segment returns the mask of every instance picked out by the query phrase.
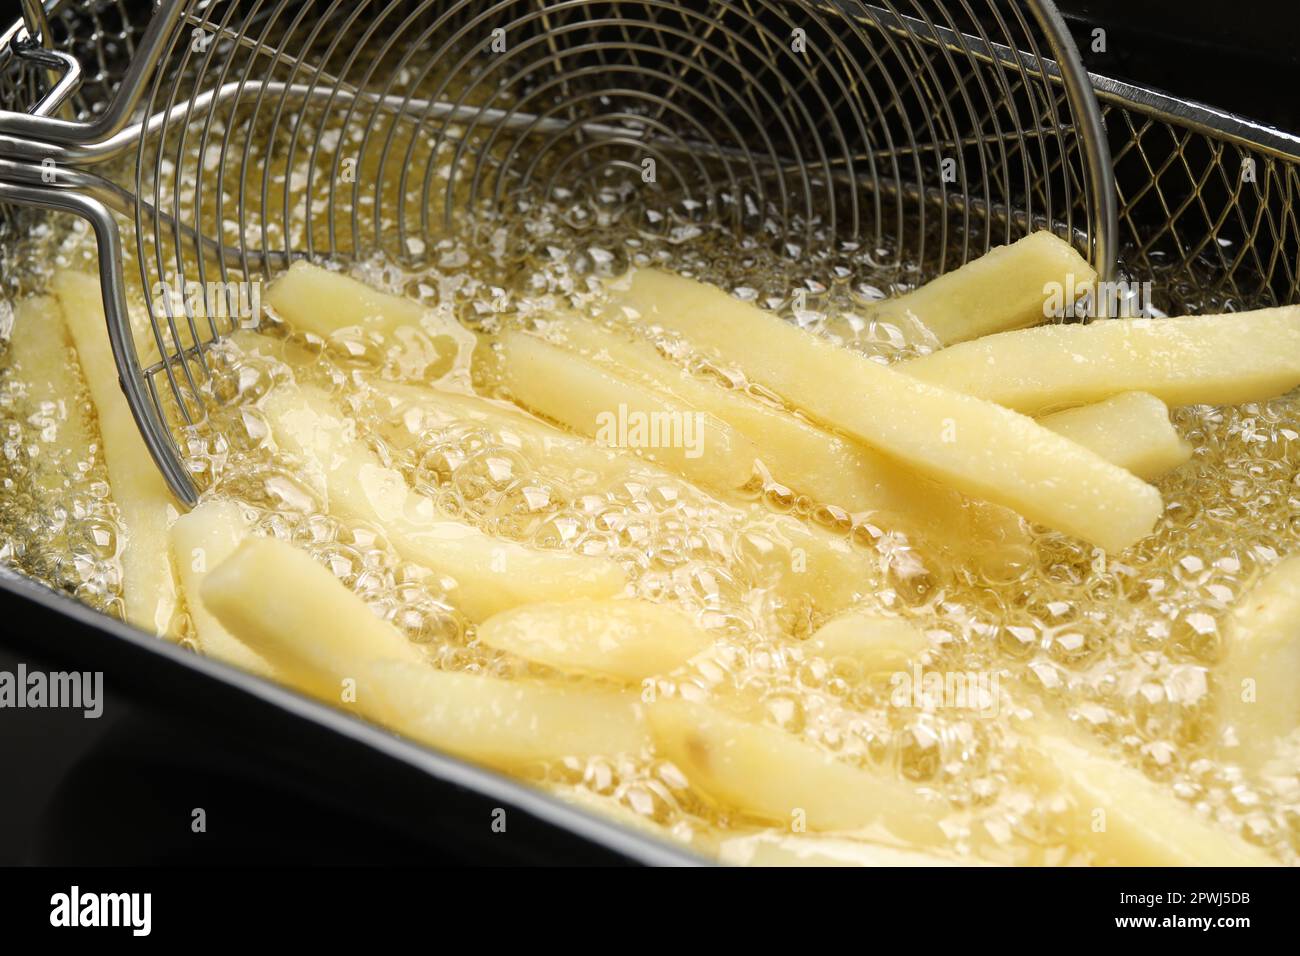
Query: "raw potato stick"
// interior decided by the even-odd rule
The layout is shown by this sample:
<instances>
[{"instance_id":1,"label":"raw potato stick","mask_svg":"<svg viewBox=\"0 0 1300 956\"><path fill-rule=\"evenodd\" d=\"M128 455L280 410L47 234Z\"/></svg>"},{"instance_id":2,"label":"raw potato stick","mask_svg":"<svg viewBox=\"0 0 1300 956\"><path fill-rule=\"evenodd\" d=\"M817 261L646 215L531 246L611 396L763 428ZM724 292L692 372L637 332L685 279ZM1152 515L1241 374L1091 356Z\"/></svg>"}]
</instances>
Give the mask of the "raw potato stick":
<instances>
[{"instance_id":1,"label":"raw potato stick","mask_svg":"<svg viewBox=\"0 0 1300 956\"><path fill-rule=\"evenodd\" d=\"M871 673L886 674L903 671L910 672L913 662L929 648L929 641L925 633L908 621L881 617L855 611L833 619L822 626L803 646L808 652L829 660L841 657L850 659Z\"/></svg>"},{"instance_id":2,"label":"raw potato stick","mask_svg":"<svg viewBox=\"0 0 1300 956\"><path fill-rule=\"evenodd\" d=\"M263 405L277 444L303 459L325 482L330 509L339 516L380 526L402 557L457 580L456 600L467 615L478 621L513 606L561 597L609 597L622 591L626 578L616 563L603 558L543 551L489 536L467 524L442 517L431 499L413 492L399 473L382 465L377 455L355 435L355 427L320 390L281 385L267 396Z\"/></svg>"},{"instance_id":3,"label":"raw potato stick","mask_svg":"<svg viewBox=\"0 0 1300 956\"><path fill-rule=\"evenodd\" d=\"M297 330L313 333L327 339L337 332L352 328L374 331L388 337L402 327L420 327L426 311L422 305L410 299L383 293L354 278L299 260L267 288L267 300L277 313Z\"/></svg>"},{"instance_id":4,"label":"raw potato stick","mask_svg":"<svg viewBox=\"0 0 1300 956\"><path fill-rule=\"evenodd\" d=\"M122 558L126 620L155 634L168 634L177 606L177 591L171 564L167 531L179 510L146 447L119 384L107 330L99 281L95 276L63 270L52 280L95 405L112 494L126 535Z\"/></svg>"},{"instance_id":5,"label":"raw potato stick","mask_svg":"<svg viewBox=\"0 0 1300 956\"><path fill-rule=\"evenodd\" d=\"M1300 728L1300 554L1290 556L1268 571L1242 598L1229 616L1224 669L1219 681L1219 704L1221 715L1237 741L1239 760L1253 768L1258 768L1272 756L1279 740Z\"/></svg>"},{"instance_id":6,"label":"raw potato stick","mask_svg":"<svg viewBox=\"0 0 1300 956\"><path fill-rule=\"evenodd\" d=\"M686 491L707 498L712 508L736 510L742 544L785 600L795 602L810 600L824 612L832 612L852 602L859 593L870 587L876 571L868 556L853 547L845 537L787 515L777 514L758 503L721 501L657 465L620 450L606 448L537 420L514 406L505 407L481 398L414 386L375 382L371 386L393 406L379 413L388 416L391 424L382 433L397 447L402 447L432 422L444 422L446 416L459 416L486 423L501 443L526 450L538 461L562 462L567 468L589 472L604 485L613 486L625 481L654 481L667 491Z\"/></svg>"},{"instance_id":7,"label":"raw potato stick","mask_svg":"<svg viewBox=\"0 0 1300 956\"><path fill-rule=\"evenodd\" d=\"M543 685L471 674L433 670L431 666L385 661L370 666L358 698L369 716L414 740L502 770L568 757L614 756L640 753L648 741L636 696L629 692Z\"/></svg>"},{"instance_id":8,"label":"raw potato stick","mask_svg":"<svg viewBox=\"0 0 1300 956\"><path fill-rule=\"evenodd\" d=\"M17 304L9 346L9 363L28 384L26 399L33 410L26 423L38 429L41 447L32 462L37 486L52 492L64 486L70 473L92 462L96 456L94 427L82 403L83 385L68 338L67 327L58 301L47 295L27 299Z\"/></svg>"},{"instance_id":9,"label":"raw potato stick","mask_svg":"<svg viewBox=\"0 0 1300 956\"><path fill-rule=\"evenodd\" d=\"M1091 450L1105 459L1146 480L1153 480L1191 459L1192 448L1178 433L1170 421L1168 409L1160 399L1145 392L1126 392L1094 404L1059 412L1039 419L1040 424Z\"/></svg>"},{"instance_id":10,"label":"raw potato stick","mask_svg":"<svg viewBox=\"0 0 1300 956\"><path fill-rule=\"evenodd\" d=\"M710 705L664 698L648 706L647 715L657 750L674 763L697 790L723 805L782 826L804 824L811 830L853 830L878 826L894 837L922 847L944 844L945 839L938 823L943 814L937 804L926 801L908 784L850 766L785 732L734 717Z\"/></svg>"},{"instance_id":11,"label":"raw potato stick","mask_svg":"<svg viewBox=\"0 0 1300 956\"><path fill-rule=\"evenodd\" d=\"M817 426L785 410L762 403L741 392L705 383L663 357L651 343L631 338L574 316L556 320L546 329L570 347L639 377L651 386L718 417L750 440L774 479L822 504L837 506L853 514L868 512L878 513L877 523L901 530L983 564L991 563L1013 545L1028 547L1028 537L1017 518L1004 509L984 503L973 502L878 453Z\"/></svg>"},{"instance_id":12,"label":"raw potato stick","mask_svg":"<svg viewBox=\"0 0 1300 956\"><path fill-rule=\"evenodd\" d=\"M376 616L364 602L303 551L274 539L249 539L209 575L200 592L206 605L237 638L273 662L279 677L323 701L340 704L352 699L349 690L355 690L355 708L366 716L421 742L502 768L549 759L640 751L646 739L634 697L616 692L550 688L468 674L436 671L396 628Z\"/></svg>"},{"instance_id":13,"label":"raw potato stick","mask_svg":"<svg viewBox=\"0 0 1300 956\"><path fill-rule=\"evenodd\" d=\"M526 451L536 460L562 464L573 472L584 472L611 486L627 480L653 480L667 488L690 487L691 493L709 497L707 491L686 485L684 479L625 450L606 448L542 421L514 405L437 388L372 379L366 381L381 406L375 412L386 420L379 431L394 447L405 448L428 427L459 419L483 422L504 445ZM776 514L760 504L710 499L712 507L736 509L745 546L755 560L764 565L776 591L788 602L810 601L826 614L852 603L856 596L870 587L875 576L874 563L843 536L787 515ZM1003 548L1023 537L1018 524L1008 529L1002 517L1015 518L1003 509L994 509L1000 514L990 520L976 519L969 540L980 544L979 558L990 564L999 563ZM280 356L279 341L245 331L236 334L243 349ZM290 435L287 440L292 448L298 440ZM271 405L278 405L279 399L269 398ZM532 600L546 600L541 593Z\"/></svg>"},{"instance_id":14,"label":"raw potato stick","mask_svg":"<svg viewBox=\"0 0 1300 956\"><path fill-rule=\"evenodd\" d=\"M377 334L386 346L396 346L403 372L424 379L432 365L444 367L444 374L468 377L468 362L476 340L474 334L445 312L427 309L412 299L383 293L351 277L300 260L268 287L267 301L277 314L297 330L313 333L350 351L362 345L356 333Z\"/></svg>"},{"instance_id":15,"label":"raw potato stick","mask_svg":"<svg viewBox=\"0 0 1300 956\"><path fill-rule=\"evenodd\" d=\"M884 462L858 446L786 412L727 389L706 384L661 356L651 343L626 337L578 317L557 320L545 330L568 346L631 375L635 375L654 388L717 417L745 435L757 449L756 453L776 479L822 503L839 506L852 513L889 509L897 504L881 486Z\"/></svg>"},{"instance_id":16,"label":"raw potato stick","mask_svg":"<svg viewBox=\"0 0 1300 956\"><path fill-rule=\"evenodd\" d=\"M170 529L172 556L199 646L204 654L262 676L272 676L273 670L268 662L232 635L207 608L201 597L201 588L209 573L232 555L249 533L248 523L238 505L230 501L207 501L177 519Z\"/></svg>"},{"instance_id":17,"label":"raw potato stick","mask_svg":"<svg viewBox=\"0 0 1300 956\"><path fill-rule=\"evenodd\" d=\"M728 865L768 867L918 867L989 866L994 865L976 858L955 856L911 848L901 848L881 843L820 836L762 833L721 840L717 850L720 861Z\"/></svg>"},{"instance_id":18,"label":"raw potato stick","mask_svg":"<svg viewBox=\"0 0 1300 956\"><path fill-rule=\"evenodd\" d=\"M337 704L343 702L349 689L357 690L370 663L382 660L397 660L428 667L421 653L395 628L375 615L369 607L307 553L277 539L249 538L208 574L200 589L201 602L233 636L273 665L277 677L320 699Z\"/></svg>"},{"instance_id":19,"label":"raw potato stick","mask_svg":"<svg viewBox=\"0 0 1300 956\"><path fill-rule=\"evenodd\" d=\"M765 566L776 590L789 605L809 601L822 612L831 613L853 603L864 593L878 586L878 575L874 562L847 539L822 527L810 524L788 515L774 514L761 505L753 504L747 510L748 520L742 530L743 546L755 563Z\"/></svg>"},{"instance_id":20,"label":"raw potato stick","mask_svg":"<svg viewBox=\"0 0 1300 956\"><path fill-rule=\"evenodd\" d=\"M479 625L477 636L483 644L560 670L601 675L631 683L672 670L712 644L711 639L678 610L639 599L620 600L551 602L526 605L496 615Z\"/></svg>"},{"instance_id":21,"label":"raw potato stick","mask_svg":"<svg viewBox=\"0 0 1300 956\"><path fill-rule=\"evenodd\" d=\"M608 477L610 484L622 478L630 464L641 463L618 449L606 448L535 418L516 406L483 398L429 387L390 383L382 380L367 382L385 404L377 413L387 421L379 427L383 437L398 447L406 447L428 428L460 420L481 423L505 446L523 451L539 462L562 463L569 474L584 471Z\"/></svg>"},{"instance_id":22,"label":"raw potato stick","mask_svg":"<svg viewBox=\"0 0 1300 956\"><path fill-rule=\"evenodd\" d=\"M1034 415L1076 405L1100 401L1123 391L1148 391L1171 407L1193 404L1234 404L1271 399L1300 385L1300 305L1241 313L1184 318L1099 320L1089 324L1053 325L995 335L901 363L899 369L915 378Z\"/></svg>"},{"instance_id":23,"label":"raw potato stick","mask_svg":"<svg viewBox=\"0 0 1300 956\"><path fill-rule=\"evenodd\" d=\"M1155 488L1082 447L1003 407L925 382L827 342L706 284L652 270L639 270L613 286L615 307L684 335L695 346L729 358L742 357L746 374L823 422L972 497L1004 505L1033 520L1111 551L1120 551L1149 534L1163 508Z\"/></svg>"},{"instance_id":24,"label":"raw potato stick","mask_svg":"<svg viewBox=\"0 0 1300 956\"><path fill-rule=\"evenodd\" d=\"M1029 235L1009 245L998 247L961 267L936 278L909 293L875 304L868 317L895 322L907 317L915 318L945 346L998 332L1040 324L1054 308L1071 305L1065 299L1073 289L1076 297L1094 286L1097 274L1072 246L1049 232L1041 231Z\"/></svg>"},{"instance_id":25,"label":"raw potato stick","mask_svg":"<svg viewBox=\"0 0 1300 956\"><path fill-rule=\"evenodd\" d=\"M533 336L511 331L500 337L502 379L516 402L606 446L631 448L705 486L728 492L741 488L751 479L759 453L751 442L715 416L655 392Z\"/></svg>"},{"instance_id":26,"label":"raw potato stick","mask_svg":"<svg viewBox=\"0 0 1300 956\"><path fill-rule=\"evenodd\" d=\"M1097 745L1069 727L1038 714L1027 729L1031 737L1026 751L1027 763L1045 794L1065 793L1071 801L1066 820L1072 843L1079 849L1094 854L1099 861L1123 866L1275 866L1268 854L1215 823L1199 817L1190 806L1143 775L1101 751Z\"/></svg>"}]
</instances>

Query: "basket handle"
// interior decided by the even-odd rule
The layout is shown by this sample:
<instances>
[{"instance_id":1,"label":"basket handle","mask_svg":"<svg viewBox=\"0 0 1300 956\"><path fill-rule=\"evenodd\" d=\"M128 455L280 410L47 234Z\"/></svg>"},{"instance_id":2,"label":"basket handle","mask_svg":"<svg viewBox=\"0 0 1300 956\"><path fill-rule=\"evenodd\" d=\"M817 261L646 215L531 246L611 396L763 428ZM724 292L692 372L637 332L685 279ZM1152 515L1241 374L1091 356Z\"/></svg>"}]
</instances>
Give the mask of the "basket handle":
<instances>
[{"instance_id":1,"label":"basket handle","mask_svg":"<svg viewBox=\"0 0 1300 956\"><path fill-rule=\"evenodd\" d=\"M28 36L16 35L10 42L11 53L16 59L27 60L57 75L58 79L52 83L49 90L27 111L31 116L50 117L81 87L82 77L81 66L76 58L67 53L42 47Z\"/></svg>"}]
</instances>

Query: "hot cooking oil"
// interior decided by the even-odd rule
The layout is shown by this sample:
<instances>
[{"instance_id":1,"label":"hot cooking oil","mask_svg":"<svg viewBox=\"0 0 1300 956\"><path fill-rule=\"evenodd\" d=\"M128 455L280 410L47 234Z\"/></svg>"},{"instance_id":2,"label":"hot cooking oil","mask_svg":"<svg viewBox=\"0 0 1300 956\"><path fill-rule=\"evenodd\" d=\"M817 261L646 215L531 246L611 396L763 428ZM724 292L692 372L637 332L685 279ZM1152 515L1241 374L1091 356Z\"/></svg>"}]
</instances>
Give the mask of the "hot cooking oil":
<instances>
[{"instance_id":1,"label":"hot cooking oil","mask_svg":"<svg viewBox=\"0 0 1300 956\"><path fill-rule=\"evenodd\" d=\"M837 756L930 789L951 808L950 850L1008 862L1089 862L1060 835L1060 801L1038 794L1024 778L1019 723L1036 706L1070 711L1159 785L1288 864L1300 855L1300 749L1284 744L1274 773L1252 776L1232 763L1211 700L1224 648L1224 615L1259 576L1300 546L1300 395L1236 407L1187 407L1175 412L1175 427L1196 448L1193 460L1157 481L1166 509L1153 535L1123 553L1109 554L1037 527L1022 558L995 571L970 566L868 514L846 515L832 503L807 500L760 473L735 502L723 500L631 455L614 478L509 444L482 424L451 418L396 442L374 412L366 381L374 377L505 398L474 335L429 336L418 330L389 343L364 337L330 345L293 332L268 315L262 329L308 359L300 367L227 341L211 352L213 404L206 420L184 432L184 452L209 497L234 498L256 515L257 531L300 544L425 652L432 667L548 681L583 681L484 647L449 597L450 583L400 559L379 531L335 519L297 463L277 453L255 403L279 382L294 378L322 386L343 401L380 455L444 511L496 535L546 548L611 557L627 571L634 594L683 609L717 641L713 652L656 681L653 693L694 697L726 691L756 716ZM820 249L774 250L762 232L740 240L690 201L650 210L614 188L529 203L468 239L440 238L418 269L379 256L346 266L360 280L419 300L470 334L529 327L561 308L594 315L604 297L602 282L633 266L652 265L704 279L887 364L935 348L924 329L871 320L868 305L914 281L882 250L825 240ZM775 592L771 568L747 541L740 508L746 499L840 534L870 560L862 607L917 623L930 637L932 660L951 670L996 674L1013 702L992 712L894 707L879 679L800 650L823 612ZM58 456L56 409L32 407L26 382L7 369L0 379L0 551L6 563L120 617L123 537L101 459L62 463L60 482L34 482L35 466ZM527 769L528 780L654 824L707 852L722 835L760 832L764 824L701 800L673 764L647 752L620 758L570 759ZM58 266L91 267L94 244L84 227L44 226L21 251L33 291ZM668 340L658 343L702 377L765 402L778 401L734 367L693 357ZM190 643L190 622L181 615L172 637ZM1182 302L1192 310L1215 311L1216 302Z\"/></svg>"}]
</instances>

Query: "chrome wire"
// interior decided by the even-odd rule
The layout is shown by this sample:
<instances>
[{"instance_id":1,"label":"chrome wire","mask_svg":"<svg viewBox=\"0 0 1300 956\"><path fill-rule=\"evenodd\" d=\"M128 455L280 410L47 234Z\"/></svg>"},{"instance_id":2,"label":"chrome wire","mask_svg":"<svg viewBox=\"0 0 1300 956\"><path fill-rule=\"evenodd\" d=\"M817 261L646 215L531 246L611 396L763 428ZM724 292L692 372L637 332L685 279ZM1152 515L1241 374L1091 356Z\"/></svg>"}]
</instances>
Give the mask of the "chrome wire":
<instances>
[{"instance_id":1,"label":"chrome wire","mask_svg":"<svg viewBox=\"0 0 1300 956\"><path fill-rule=\"evenodd\" d=\"M699 208L708 217L798 257L822 241L850 242L885 255L886 264L937 275L1033 229L1049 228L1077 243L1108 274L1114 260L1114 187L1097 105L1070 39L1049 0L495 0L161 0L147 28L131 31L131 57L117 69L114 93L78 121L0 111L0 181L10 182L9 199L40 188L33 173L47 159L60 171L48 188L67 209L76 194L134 220L137 263L160 360L140 371L154 414L141 416L142 431L168 419L181 428L203 418L207 348L234 327L154 294L161 282L268 279L295 257L347 260L380 252L406 268L419 268L457 224L492 218L518 203L613 188L646 188L667 206ZM145 436L182 500L194 500L193 482L178 480L177 431ZM112 183L93 172L95 163L134 149L133 181ZM106 295L110 323L125 326L126 304ZM101 10L108 0L67 0L66 9ZM96 81L111 57L82 55ZM294 191L279 181L301 170Z\"/></svg>"}]
</instances>

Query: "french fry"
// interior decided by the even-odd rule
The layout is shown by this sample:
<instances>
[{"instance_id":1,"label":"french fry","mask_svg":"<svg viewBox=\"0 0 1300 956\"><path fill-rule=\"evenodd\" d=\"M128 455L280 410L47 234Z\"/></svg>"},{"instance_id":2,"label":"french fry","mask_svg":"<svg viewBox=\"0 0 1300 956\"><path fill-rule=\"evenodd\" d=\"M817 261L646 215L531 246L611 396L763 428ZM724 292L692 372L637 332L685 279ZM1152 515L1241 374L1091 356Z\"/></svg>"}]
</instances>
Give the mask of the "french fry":
<instances>
[{"instance_id":1,"label":"french fry","mask_svg":"<svg viewBox=\"0 0 1300 956\"><path fill-rule=\"evenodd\" d=\"M744 394L705 383L661 356L654 346L573 316L552 321L546 331L597 361L605 361L692 406L714 415L748 438L774 478L822 504L835 505L851 513L876 512L880 522L984 564L996 561L1000 554L1018 544L1027 546L1027 535L1017 519L1000 508L969 500L872 450L845 439L784 410L761 403Z\"/></svg>"},{"instance_id":2,"label":"french fry","mask_svg":"<svg viewBox=\"0 0 1300 956\"><path fill-rule=\"evenodd\" d=\"M367 383L388 406L377 411L384 421L379 428L381 434L396 447L404 448L429 428L457 421L472 421L482 424L505 446L527 452L535 461L564 466L570 474L583 471L606 477L612 483L624 473L632 459L620 450L607 448L546 423L513 405L480 397L428 387L375 380Z\"/></svg>"},{"instance_id":3,"label":"french fry","mask_svg":"<svg viewBox=\"0 0 1300 956\"><path fill-rule=\"evenodd\" d=\"M742 356L746 373L819 420L969 496L1003 505L1051 528L1077 536L1108 551L1121 551L1149 533L1163 508L1156 489L1090 451L1005 408L915 378L827 342L708 285L653 270L639 270L613 287L615 308L681 333L697 347L730 357Z\"/></svg>"},{"instance_id":4,"label":"french fry","mask_svg":"<svg viewBox=\"0 0 1300 956\"><path fill-rule=\"evenodd\" d=\"M384 354L402 376L427 381L435 368L440 375L468 382L471 360L478 338L445 311L426 309L414 300L384 293L348 276L300 260L269 286L267 300L276 313L296 329L318 335L345 353L355 355L369 348L368 338L376 336L383 342Z\"/></svg>"},{"instance_id":5,"label":"french fry","mask_svg":"<svg viewBox=\"0 0 1300 956\"><path fill-rule=\"evenodd\" d=\"M1214 823L1201 818L1185 803L1132 768L1104 753L1095 743L1058 722L1038 715L1027 729L1030 738L1025 749L1026 764L1044 794L1067 794L1070 804L1065 820L1071 843L1078 849L1092 854L1098 862L1130 866L1276 866L1268 854Z\"/></svg>"},{"instance_id":6,"label":"french fry","mask_svg":"<svg viewBox=\"0 0 1300 956\"><path fill-rule=\"evenodd\" d=\"M324 481L331 511L347 519L372 523L382 528L395 548L405 559L454 578L458 586L455 597L463 611L477 621L514 606L561 597L609 597L623 590L626 576L614 562L602 558L536 550L514 542L494 538L465 523L442 517L431 499L413 492L399 473L383 466L375 453L355 435L354 426L320 390L282 385L268 395L263 404L277 444L301 458Z\"/></svg>"},{"instance_id":7,"label":"french fry","mask_svg":"<svg viewBox=\"0 0 1300 956\"><path fill-rule=\"evenodd\" d=\"M401 734L425 744L500 769L516 769L524 765L567 757L615 756L640 753L648 740L635 694L573 687L555 687L463 673L439 671L427 666L385 660L370 666L359 700L368 715Z\"/></svg>"},{"instance_id":8,"label":"french fry","mask_svg":"<svg viewBox=\"0 0 1300 956\"><path fill-rule=\"evenodd\" d=\"M1056 286L1057 306L1069 306L1065 299L1072 289L1077 296L1095 285L1096 273L1071 245L1048 232L1040 230L1009 245L998 247L957 269L932 280L910 293L877 303L869 312L871 318L892 321L911 316L929 330L945 346L998 332L1040 324L1049 316Z\"/></svg>"},{"instance_id":9,"label":"french fry","mask_svg":"<svg viewBox=\"0 0 1300 956\"><path fill-rule=\"evenodd\" d=\"M657 751L677 766L697 790L725 806L782 826L805 825L812 830L852 830L879 826L894 837L921 846L941 845L944 838L938 823L943 814L937 804L926 801L907 784L850 766L782 731L733 717L709 705L677 699L661 699L647 707L647 717Z\"/></svg>"},{"instance_id":10,"label":"french fry","mask_svg":"<svg viewBox=\"0 0 1300 956\"><path fill-rule=\"evenodd\" d=\"M747 509L748 519L741 531L745 548L756 563L765 568L764 573L778 594L788 603L795 604L808 601L825 613L832 613L855 602L861 595L878 586L878 576L874 563L847 540L822 527L809 524L787 515L772 514L760 505L754 505Z\"/></svg>"},{"instance_id":11,"label":"french fry","mask_svg":"<svg viewBox=\"0 0 1300 956\"><path fill-rule=\"evenodd\" d=\"M177 519L170 529L172 556L200 648L204 654L261 676L273 676L273 670L269 663L232 635L207 608L201 597L201 588L211 570L227 560L249 534L248 523L238 505L229 501L207 501Z\"/></svg>"},{"instance_id":12,"label":"french fry","mask_svg":"<svg viewBox=\"0 0 1300 956\"><path fill-rule=\"evenodd\" d=\"M9 363L28 385L27 400L33 411L26 422L38 428L42 449L32 463L36 471L34 479L40 489L53 491L63 486L74 471L93 461L96 455L94 427L82 405L83 385L68 338L66 324L58 301L52 297L40 296L23 300L16 306L9 348Z\"/></svg>"},{"instance_id":13,"label":"french fry","mask_svg":"<svg viewBox=\"0 0 1300 956\"><path fill-rule=\"evenodd\" d=\"M458 416L485 423L503 444L528 451L538 460L589 473L610 486L626 479L629 466L635 466L646 480L654 480L666 487L688 487L683 478L618 449L608 449L533 418L521 410L477 397L407 385L374 382L370 385L391 404L389 425L380 431L397 447L403 447L430 424ZM787 601L811 600L818 608L830 613L852 602L858 594L870 587L875 571L870 559L841 536L787 515L776 514L760 504L711 499L710 504L721 512L732 508L747 551L763 568L761 575ZM689 485L691 493L708 498L707 492Z\"/></svg>"},{"instance_id":14,"label":"french fry","mask_svg":"<svg viewBox=\"0 0 1300 956\"><path fill-rule=\"evenodd\" d=\"M367 605L304 551L276 539L250 538L238 546L232 555L209 572L200 587L200 601L231 635L274 667L277 678L320 699L339 705L351 689L358 694L369 664L382 660L397 660L428 668L421 653L395 628L375 615Z\"/></svg>"},{"instance_id":15,"label":"french fry","mask_svg":"<svg viewBox=\"0 0 1300 956\"><path fill-rule=\"evenodd\" d=\"M126 538L122 559L126 620L153 633L168 634L177 608L177 591L170 561L167 530L179 511L137 428L129 406L118 386L118 375L107 333L99 279L86 274L62 270L54 277L53 286L59 300L96 409L113 499L118 507Z\"/></svg>"},{"instance_id":16,"label":"french fry","mask_svg":"<svg viewBox=\"0 0 1300 956\"><path fill-rule=\"evenodd\" d=\"M820 836L762 833L721 840L716 853L722 863L731 865L765 867L914 867L989 866L993 864L971 857L963 857L873 842Z\"/></svg>"},{"instance_id":17,"label":"french fry","mask_svg":"<svg viewBox=\"0 0 1300 956\"><path fill-rule=\"evenodd\" d=\"M413 739L502 768L549 758L638 752L646 739L634 696L613 692L550 688L472 675L435 671L399 631L373 614L366 604L303 551L273 539L249 539L210 574L201 589L202 600L232 634L272 662L280 678L318 698L336 704L346 700L350 681L360 712Z\"/></svg>"},{"instance_id":18,"label":"french fry","mask_svg":"<svg viewBox=\"0 0 1300 956\"><path fill-rule=\"evenodd\" d=\"M848 658L871 673L884 674L910 670L914 661L928 649L929 641L925 633L909 622L854 611L833 619L822 626L804 645L807 652L829 660L839 657Z\"/></svg>"},{"instance_id":19,"label":"french fry","mask_svg":"<svg viewBox=\"0 0 1300 956\"><path fill-rule=\"evenodd\" d=\"M546 327L548 334L558 336L563 343L595 360L612 366L689 405L712 414L748 438L774 477L821 503L839 506L850 512L887 510L896 504L881 485L889 464L860 447L782 410L760 403L745 395L706 384L664 358L652 344L616 333L586 320L571 317L557 320Z\"/></svg>"},{"instance_id":20,"label":"french fry","mask_svg":"<svg viewBox=\"0 0 1300 956\"><path fill-rule=\"evenodd\" d=\"M503 379L513 398L521 404L604 445L639 449L647 456L708 487L726 491L738 490L750 480L758 451L748 439L715 416L617 375L533 336L510 331L500 337Z\"/></svg>"},{"instance_id":21,"label":"french fry","mask_svg":"<svg viewBox=\"0 0 1300 956\"><path fill-rule=\"evenodd\" d=\"M1278 741L1300 729L1300 598L1300 555L1292 555L1268 571L1244 596L1229 616L1228 639L1223 672L1218 682L1219 713L1231 731L1238 748L1235 754L1246 765L1257 769L1273 755Z\"/></svg>"},{"instance_id":22,"label":"french fry","mask_svg":"<svg viewBox=\"0 0 1300 956\"><path fill-rule=\"evenodd\" d=\"M1166 319L1120 319L1096 321L1085 325L1055 325L998 334L902 363L898 368L914 378L981 398L1035 416L1065 407L1096 402L1125 391L1147 391L1172 407L1193 404L1233 404L1271 399L1300 385L1300 305L1232 314Z\"/></svg>"},{"instance_id":23,"label":"french fry","mask_svg":"<svg viewBox=\"0 0 1300 956\"><path fill-rule=\"evenodd\" d=\"M680 611L640 599L621 600L550 602L522 606L493 616L479 626L476 636L485 645L564 671L596 674L632 683L673 670L713 642Z\"/></svg>"},{"instance_id":24,"label":"french fry","mask_svg":"<svg viewBox=\"0 0 1300 956\"><path fill-rule=\"evenodd\" d=\"M297 330L312 333L326 339L343 330L354 329L373 331L388 337L402 327L420 327L426 311L424 307L413 300L383 293L351 277L299 260L267 288L267 303Z\"/></svg>"},{"instance_id":25,"label":"french fry","mask_svg":"<svg viewBox=\"0 0 1300 956\"><path fill-rule=\"evenodd\" d=\"M1182 439L1170 421L1168 409L1160 399L1145 392L1125 392L1097 403L1055 413L1039 419L1040 424L1089 449L1105 459L1146 480L1152 480L1188 461L1192 454L1192 446Z\"/></svg>"}]
</instances>

